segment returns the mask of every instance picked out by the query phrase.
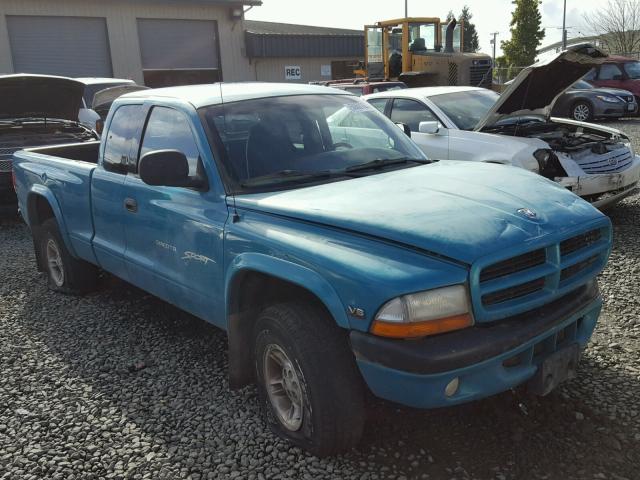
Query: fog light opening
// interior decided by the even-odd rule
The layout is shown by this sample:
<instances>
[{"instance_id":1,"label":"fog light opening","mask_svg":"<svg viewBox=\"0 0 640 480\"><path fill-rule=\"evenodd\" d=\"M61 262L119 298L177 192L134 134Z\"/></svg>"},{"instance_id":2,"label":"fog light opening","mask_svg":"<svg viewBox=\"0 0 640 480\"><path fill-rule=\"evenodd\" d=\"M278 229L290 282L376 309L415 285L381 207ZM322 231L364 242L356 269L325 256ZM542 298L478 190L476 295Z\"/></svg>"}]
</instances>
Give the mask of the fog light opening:
<instances>
[{"instance_id":1,"label":"fog light opening","mask_svg":"<svg viewBox=\"0 0 640 480\"><path fill-rule=\"evenodd\" d=\"M445 396L450 397L456 394L458 390L459 386L459 379L460 378L456 377L447 384L445 388Z\"/></svg>"}]
</instances>

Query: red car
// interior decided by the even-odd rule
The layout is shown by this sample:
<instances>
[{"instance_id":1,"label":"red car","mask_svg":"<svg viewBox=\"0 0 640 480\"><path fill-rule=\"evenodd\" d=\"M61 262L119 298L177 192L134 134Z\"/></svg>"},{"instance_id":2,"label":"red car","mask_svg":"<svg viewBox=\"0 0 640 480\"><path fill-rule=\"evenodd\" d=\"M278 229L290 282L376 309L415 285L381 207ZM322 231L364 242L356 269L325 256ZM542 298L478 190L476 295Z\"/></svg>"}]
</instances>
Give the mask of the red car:
<instances>
[{"instance_id":1,"label":"red car","mask_svg":"<svg viewBox=\"0 0 640 480\"><path fill-rule=\"evenodd\" d=\"M618 56L609 56L604 63L595 68L582 78L597 87L606 87L626 90L632 92L636 98L637 102L640 98L640 61L628 57Z\"/></svg>"}]
</instances>

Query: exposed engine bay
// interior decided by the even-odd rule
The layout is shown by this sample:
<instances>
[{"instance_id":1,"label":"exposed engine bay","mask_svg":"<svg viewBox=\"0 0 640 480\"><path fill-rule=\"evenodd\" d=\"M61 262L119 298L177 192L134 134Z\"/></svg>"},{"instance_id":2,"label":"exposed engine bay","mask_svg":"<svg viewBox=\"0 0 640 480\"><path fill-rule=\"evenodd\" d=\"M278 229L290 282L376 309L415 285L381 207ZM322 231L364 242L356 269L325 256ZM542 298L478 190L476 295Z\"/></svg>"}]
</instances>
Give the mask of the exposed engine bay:
<instances>
[{"instance_id":1,"label":"exposed engine bay","mask_svg":"<svg viewBox=\"0 0 640 480\"><path fill-rule=\"evenodd\" d=\"M26 121L14 120L4 123L0 121L0 171L11 171L11 158L14 152L23 149L32 147L91 141L98 138L97 134L91 130L75 122L52 120Z\"/></svg>"},{"instance_id":2,"label":"exposed engine bay","mask_svg":"<svg viewBox=\"0 0 640 480\"><path fill-rule=\"evenodd\" d=\"M633 163L634 155L629 139L625 136L620 134L612 134L605 131L588 127L550 121L528 121L524 123L516 123L498 126L484 130L505 135L539 139L550 145L547 154L536 152L536 158L540 166L540 174L552 179L560 177L590 174L613 173L623 171Z\"/></svg>"}]
</instances>

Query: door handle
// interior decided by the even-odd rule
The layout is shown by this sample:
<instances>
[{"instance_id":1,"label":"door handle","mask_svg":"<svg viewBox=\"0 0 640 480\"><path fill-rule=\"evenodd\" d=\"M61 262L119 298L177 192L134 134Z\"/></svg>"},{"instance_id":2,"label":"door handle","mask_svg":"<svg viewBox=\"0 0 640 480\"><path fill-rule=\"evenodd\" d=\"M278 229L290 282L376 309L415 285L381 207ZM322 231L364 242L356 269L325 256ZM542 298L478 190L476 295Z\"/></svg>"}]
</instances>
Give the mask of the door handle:
<instances>
[{"instance_id":1,"label":"door handle","mask_svg":"<svg viewBox=\"0 0 640 480\"><path fill-rule=\"evenodd\" d=\"M137 202L134 199L130 198L126 198L124 201L124 205L126 209L130 212L135 213L137 212L138 208Z\"/></svg>"}]
</instances>

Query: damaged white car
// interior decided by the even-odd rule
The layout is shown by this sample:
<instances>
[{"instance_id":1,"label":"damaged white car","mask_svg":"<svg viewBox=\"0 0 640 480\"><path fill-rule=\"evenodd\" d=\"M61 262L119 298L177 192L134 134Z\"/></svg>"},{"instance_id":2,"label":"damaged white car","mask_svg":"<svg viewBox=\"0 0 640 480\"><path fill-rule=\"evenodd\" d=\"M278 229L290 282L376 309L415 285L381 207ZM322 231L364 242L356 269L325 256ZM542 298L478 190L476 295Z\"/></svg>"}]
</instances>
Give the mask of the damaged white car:
<instances>
[{"instance_id":1,"label":"damaged white car","mask_svg":"<svg viewBox=\"0 0 640 480\"><path fill-rule=\"evenodd\" d=\"M386 92L365 96L365 100L396 122L408 125L412 138L430 158L483 161L518 166L538 173L559 183L599 208L609 207L634 191L640 178L640 157L635 155L629 138L618 130L597 125L552 117L550 113L558 97L595 65L604 61L608 55L591 45L583 44L541 61L522 71L502 95L486 89L470 87L426 87Z\"/></svg>"}]
</instances>

